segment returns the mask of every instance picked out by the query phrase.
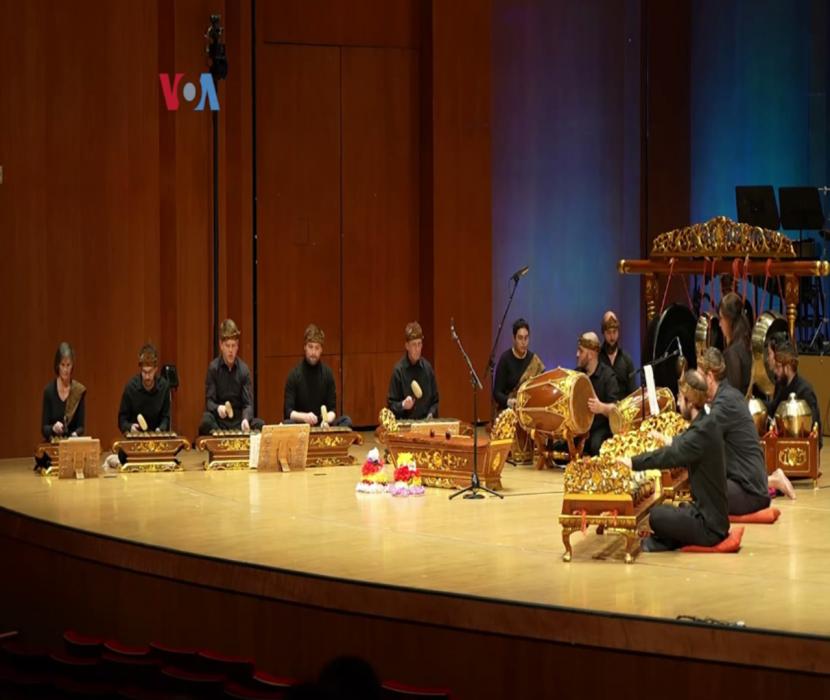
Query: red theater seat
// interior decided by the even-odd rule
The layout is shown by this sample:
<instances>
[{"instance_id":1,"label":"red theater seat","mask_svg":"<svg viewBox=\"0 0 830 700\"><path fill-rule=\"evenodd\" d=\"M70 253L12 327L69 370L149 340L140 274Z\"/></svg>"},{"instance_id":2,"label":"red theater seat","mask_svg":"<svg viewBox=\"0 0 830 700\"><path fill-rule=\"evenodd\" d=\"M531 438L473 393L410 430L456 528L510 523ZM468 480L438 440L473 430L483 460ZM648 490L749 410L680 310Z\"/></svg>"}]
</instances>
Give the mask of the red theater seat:
<instances>
[{"instance_id":1,"label":"red theater seat","mask_svg":"<svg viewBox=\"0 0 830 700\"><path fill-rule=\"evenodd\" d=\"M451 694L449 690L445 689L413 686L393 681L387 681L382 684L382 697L386 700L422 699L441 700L450 700Z\"/></svg>"}]
</instances>

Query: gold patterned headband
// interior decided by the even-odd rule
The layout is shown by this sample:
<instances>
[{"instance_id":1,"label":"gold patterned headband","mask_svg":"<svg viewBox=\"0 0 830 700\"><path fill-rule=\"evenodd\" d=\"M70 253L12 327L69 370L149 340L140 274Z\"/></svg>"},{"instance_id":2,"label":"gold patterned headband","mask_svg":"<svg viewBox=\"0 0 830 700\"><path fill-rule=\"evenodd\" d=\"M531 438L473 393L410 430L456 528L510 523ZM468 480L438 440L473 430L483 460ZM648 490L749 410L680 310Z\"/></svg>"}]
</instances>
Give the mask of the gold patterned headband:
<instances>
[{"instance_id":1,"label":"gold patterned headband","mask_svg":"<svg viewBox=\"0 0 830 700\"><path fill-rule=\"evenodd\" d=\"M583 336L579 336L578 341L578 346L591 350L598 351L600 350L600 344L595 340L591 338L586 338Z\"/></svg>"}]
</instances>

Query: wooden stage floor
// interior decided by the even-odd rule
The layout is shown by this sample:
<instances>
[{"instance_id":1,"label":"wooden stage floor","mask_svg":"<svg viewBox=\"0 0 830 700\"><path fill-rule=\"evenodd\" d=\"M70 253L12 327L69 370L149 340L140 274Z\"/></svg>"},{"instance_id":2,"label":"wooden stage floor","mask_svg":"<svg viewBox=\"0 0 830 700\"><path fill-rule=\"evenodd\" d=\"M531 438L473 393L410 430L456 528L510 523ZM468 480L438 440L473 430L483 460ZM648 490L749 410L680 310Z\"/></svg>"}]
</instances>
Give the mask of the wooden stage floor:
<instances>
[{"instance_id":1,"label":"wooden stage floor","mask_svg":"<svg viewBox=\"0 0 830 700\"><path fill-rule=\"evenodd\" d=\"M32 519L171 551L317 576L543 608L551 607L666 621L685 616L743 623L747 631L770 631L787 635L830 638L830 482L826 476L815 491L809 481L797 484L797 500L775 499L783 515L775 525L747 525L740 553L730 555L640 554L634 565L626 565L613 537L574 534L574 560L562 562L563 547L558 519L562 504L563 472L505 465L503 499L449 500L450 491L429 488L425 496L404 498L355 493L360 466L317 468L295 473L204 472L197 453L188 453L184 472L161 474L120 474L114 477L77 481L35 477L29 460L0 460L0 507ZM351 448L361 463L373 440L368 433L366 445ZM829 447L822 454L823 473L828 473Z\"/></svg>"}]
</instances>

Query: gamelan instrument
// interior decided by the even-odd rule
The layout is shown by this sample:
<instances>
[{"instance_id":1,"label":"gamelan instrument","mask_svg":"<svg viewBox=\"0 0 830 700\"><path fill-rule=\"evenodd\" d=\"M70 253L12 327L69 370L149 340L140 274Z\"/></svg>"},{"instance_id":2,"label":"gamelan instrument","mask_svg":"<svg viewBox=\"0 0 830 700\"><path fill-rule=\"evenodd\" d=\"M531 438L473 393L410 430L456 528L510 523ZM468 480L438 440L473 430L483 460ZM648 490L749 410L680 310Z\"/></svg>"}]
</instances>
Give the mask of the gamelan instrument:
<instances>
[{"instance_id":1,"label":"gamelan instrument","mask_svg":"<svg viewBox=\"0 0 830 700\"><path fill-rule=\"evenodd\" d=\"M718 314L710 311L703 311L698 318L695 327L695 354L698 362L708 347L714 347L722 351L724 348L724 337L720 325Z\"/></svg>"},{"instance_id":2,"label":"gamelan instrument","mask_svg":"<svg viewBox=\"0 0 830 700\"><path fill-rule=\"evenodd\" d=\"M770 339L775 335L781 333L788 334L787 320L779 313L769 310L761 314L753 327L751 339L752 361L752 372L751 383L769 397L774 393L775 383L773 368L768 365L767 358L767 352Z\"/></svg>"},{"instance_id":3,"label":"gamelan instrument","mask_svg":"<svg viewBox=\"0 0 830 700\"><path fill-rule=\"evenodd\" d=\"M675 303L666 307L662 314L653 318L648 325L642 349L643 364L649 364L669 354L675 350L678 338L687 366L694 369L697 365L696 338L697 319L689 307ZM681 357L676 360L655 364L653 369L656 386L667 387L674 396L677 392L678 379L682 371Z\"/></svg>"},{"instance_id":4,"label":"gamelan instrument","mask_svg":"<svg viewBox=\"0 0 830 700\"><path fill-rule=\"evenodd\" d=\"M570 538L573 533L591 526L597 526L597 534L614 534L623 536L626 542L625 562L632 564L640 549L639 531L645 522L651 508L670 498L677 497L687 482L687 470L676 470L637 472L618 462L618 457L636 455L662 446L650 433L655 431L670 435L682 432L688 424L676 413L668 411L645 420L639 429L616 435L602 444L599 457L581 457L571 462L566 468L564 478L565 491L560 522L565 549L563 561L571 561L573 554ZM664 486L667 481L671 483L671 491Z\"/></svg>"},{"instance_id":5,"label":"gamelan instrument","mask_svg":"<svg viewBox=\"0 0 830 700\"><path fill-rule=\"evenodd\" d=\"M127 462L121 465L120 472L145 472L182 471L181 466L177 456L180 451L190 449L190 441L174 432L170 431L164 432L160 431L146 432L142 431L130 432L112 444L112 452L116 454L122 450L127 456Z\"/></svg>"},{"instance_id":6,"label":"gamelan instrument","mask_svg":"<svg viewBox=\"0 0 830 700\"><path fill-rule=\"evenodd\" d=\"M519 425L538 440L559 439L567 441L569 455L572 459L581 453L585 437L590 430L594 417L588 407L588 399L596 396L591 382L586 373L558 367L529 379L518 388L516 398L516 412ZM540 449L540 462L537 467L543 466L545 457L544 450Z\"/></svg>"},{"instance_id":7,"label":"gamelan instrument","mask_svg":"<svg viewBox=\"0 0 830 700\"><path fill-rule=\"evenodd\" d=\"M643 389L638 389L616 403L608 416L611 429L614 434L629 432L627 431L638 428L644 419L651 416L651 408L647 393ZM675 403L674 396L668 388L662 387L657 387L656 396L659 413L666 411L675 411Z\"/></svg>"},{"instance_id":8,"label":"gamelan instrument","mask_svg":"<svg viewBox=\"0 0 830 700\"><path fill-rule=\"evenodd\" d=\"M447 488L462 488L469 485L473 466L474 439L470 436L443 432L393 432L386 433L386 447L395 465L400 453L410 453L418 466L424 486ZM516 413L511 409L506 409L499 414L493 425L490 438L480 437L477 442L477 470L481 483L491 489L502 489L501 473L512 444L516 421Z\"/></svg>"},{"instance_id":9,"label":"gamelan instrument","mask_svg":"<svg viewBox=\"0 0 830 700\"><path fill-rule=\"evenodd\" d=\"M769 424L767 407L760 399L753 397L748 400L748 408L758 433L759 437L763 437L767 433L768 423Z\"/></svg>"},{"instance_id":10,"label":"gamelan instrument","mask_svg":"<svg viewBox=\"0 0 830 700\"><path fill-rule=\"evenodd\" d=\"M39 474L43 476L52 476L57 475L61 478L94 478L98 476L100 471L100 440L87 437L75 437L53 436L49 442L39 444L35 452L36 458L42 459L44 455L49 455L51 465L46 469L39 470Z\"/></svg>"},{"instance_id":11,"label":"gamelan instrument","mask_svg":"<svg viewBox=\"0 0 830 700\"><path fill-rule=\"evenodd\" d=\"M780 403L776 411L774 429L762 438L768 475L780 467L788 477L804 477L812 479L815 489L820 472L818 423L812 424L812 413L806 401L797 399L795 394L790 394L788 399Z\"/></svg>"},{"instance_id":12,"label":"gamelan instrument","mask_svg":"<svg viewBox=\"0 0 830 700\"><path fill-rule=\"evenodd\" d=\"M351 445L360 445L364 442L361 435L346 427L332 427L312 426L310 430L305 467L349 465L356 463L355 458L348 452ZM196 448L207 452L205 468L209 470L234 470L250 468L250 433L239 430L215 430L208 436L200 436L196 441Z\"/></svg>"},{"instance_id":13,"label":"gamelan instrument","mask_svg":"<svg viewBox=\"0 0 830 700\"><path fill-rule=\"evenodd\" d=\"M800 291L799 277L830 276L830 262L815 260L796 260L792 241L779 232L733 221L721 215L705 222L662 233L653 240L649 260L619 260L618 271L622 274L641 274L645 276L645 302L647 318L650 322L658 316L658 302L664 291L660 287L657 275L668 276L668 283L673 275L681 276L701 274L715 276L730 272L737 279L751 276L784 277L783 292L789 336L794 337ZM697 366L686 352L695 348L684 344L684 353L691 367ZM750 306L748 318L753 325Z\"/></svg>"},{"instance_id":14,"label":"gamelan instrument","mask_svg":"<svg viewBox=\"0 0 830 700\"><path fill-rule=\"evenodd\" d=\"M472 434L471 427L465 425L462 429L461 421L457 419L437 419L439 418L417 420L397 419L389 408L383 407L379 413L379 424L375 432L378 442L386 447L389 433L415 433L435 436L446 435L457 435L463 433Z\"/></svg>"}]
</instances>

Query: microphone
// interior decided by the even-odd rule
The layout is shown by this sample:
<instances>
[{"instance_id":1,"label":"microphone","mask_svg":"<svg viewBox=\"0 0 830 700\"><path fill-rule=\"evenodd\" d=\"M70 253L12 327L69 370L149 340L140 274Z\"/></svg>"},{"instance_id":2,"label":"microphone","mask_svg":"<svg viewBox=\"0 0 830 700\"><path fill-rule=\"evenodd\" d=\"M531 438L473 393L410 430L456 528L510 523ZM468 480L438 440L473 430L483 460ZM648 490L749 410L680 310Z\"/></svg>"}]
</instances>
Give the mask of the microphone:
<instances>
[{"instance_id":1,"label":"microphone","mask_svg":"<svg viewBox=\"0 0 830 700\"><path fill-rule=\"evenodd\" d=\"M529 266L524 266L512 275L511 278L515 283L518 283L519 279L527 274L529 270Z\"/></svg>"}]
</instances>

